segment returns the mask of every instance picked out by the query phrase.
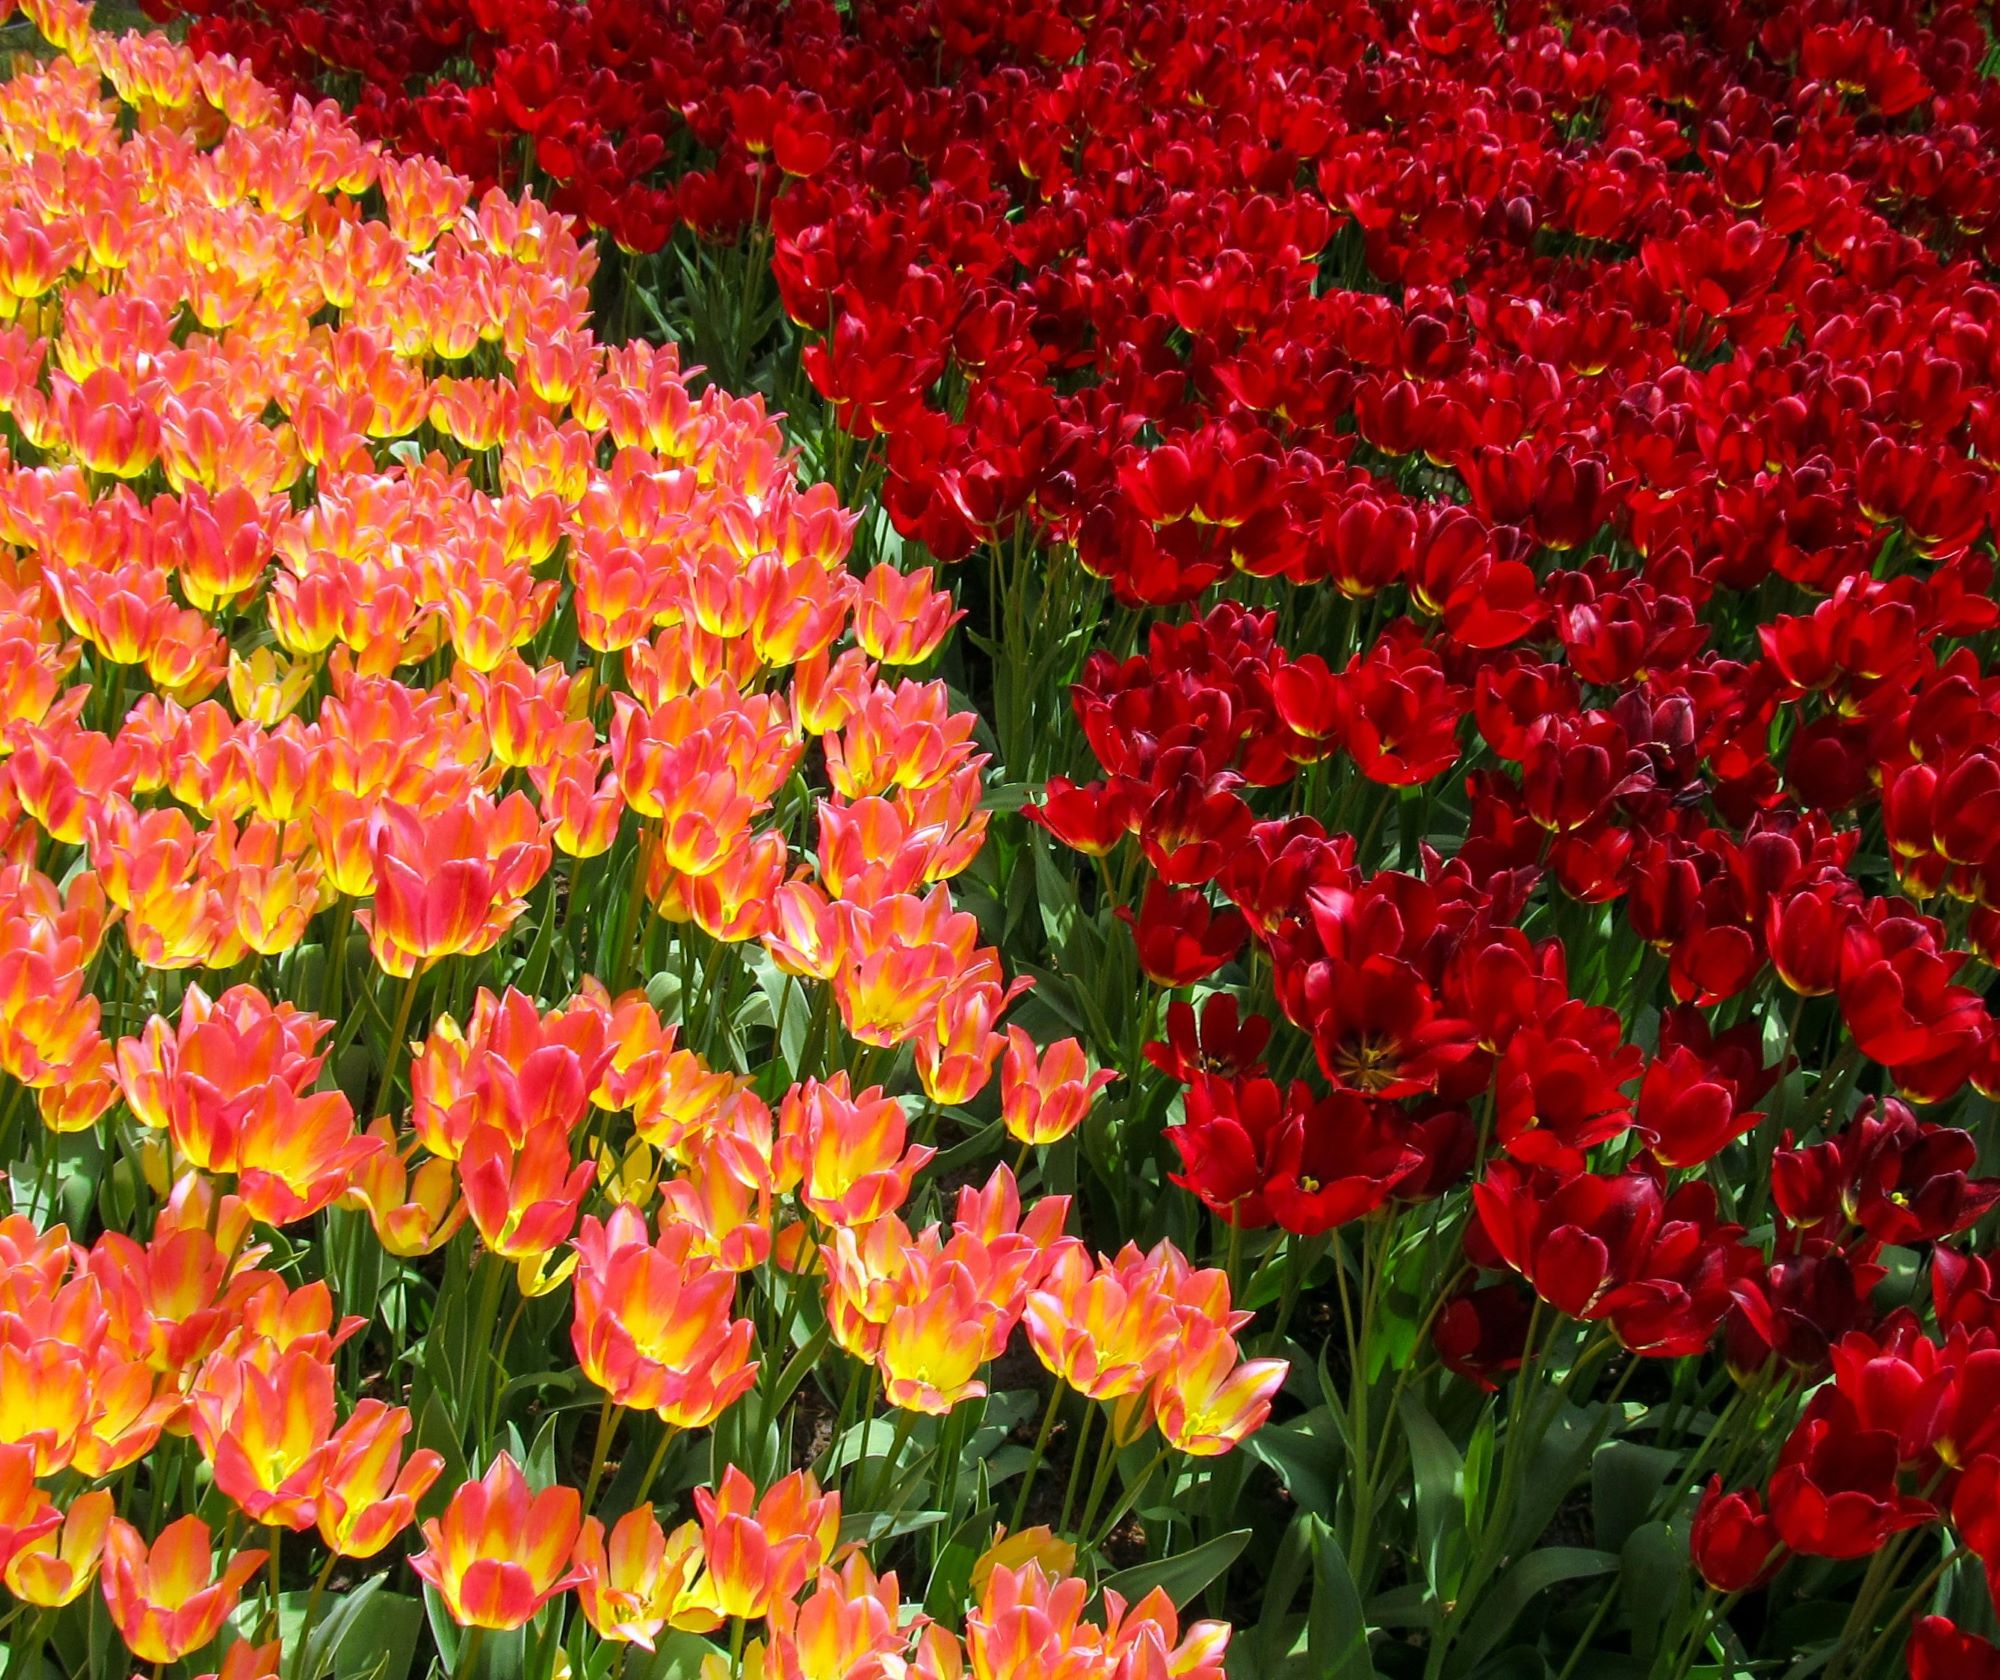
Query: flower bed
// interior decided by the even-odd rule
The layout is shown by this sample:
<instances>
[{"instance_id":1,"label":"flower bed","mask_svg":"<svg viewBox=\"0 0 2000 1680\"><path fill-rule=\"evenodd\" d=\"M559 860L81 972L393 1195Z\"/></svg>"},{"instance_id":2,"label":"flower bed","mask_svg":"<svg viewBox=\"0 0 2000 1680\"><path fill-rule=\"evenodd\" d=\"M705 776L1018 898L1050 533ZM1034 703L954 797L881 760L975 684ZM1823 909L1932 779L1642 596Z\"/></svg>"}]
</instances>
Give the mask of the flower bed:
<instances>
[{"instance_id":1,"label":"flower bed","mask_svg":"<svg viewBox=\"0 0 2000 1680\"><path fill-rule=\"evenodd\" d=\"M1158 1439L1171 1477L1231 1447L1266 1414L1284 1362L1241 1357L1228 1279L1166 1245L1099 1258L1065 1229L1070 1202L987 1160L1011 1128L1027 1170L1080 1119L1093 1083L1076 1048L992 1031L1010 995L997 954L951 896L986 827L972 717L918 675L953 622L925 572L847 569L852 520L823 485L802 485L762 402L690 391L672 352L597 342L586 297L595 255L544 207L365 145L332 105L284 104L240 66L151 37L94 33L86 9L50 0L29 13L58 51L0 93L6 236L5 868L0 881L10 1211L0 1228L0 1549L14 1662L94 1674L137 1662L242 1676L408 1672L419 1644L453 1674L605 1672L635 1645L659 1673L958 1674L990 1646L1054 1651L1100 1675L1219 1672L1227 1626L1183 1621L1162 1585L1116 1578L995 1502L1052 1497L1043 1457L993 1456L1029 1401L1114 1413L1122 1442ZM988 1372L1023 1319L1044 1378L989 1397ZM1106 1507L1106 1468L1071 1521L1087 1537ZM964 1108L999 1074L992 1123Z\"/></svg>"},{"instance_id":2,"label":"flower bed","mask_svg":"<svg viewBox=\"0 0 2000 1680\"><path fill-rule=\"evenodd\" d=\"M1999 112L1986 27L1965 7L199 3L191 38L344 97L362 130L605 230L598 264L546 217L537 258L568 252L563 305L531 331L477 320L488 280L339 251L313 271L344 324L385 334L396 373L343 418L346 361L282 404L300 463L250 431L153 439L123 370L104 436L25 364L14 413L78 460L87 492L156 469L183 503L227 460L267 502L425 424L470 464L318 584L310 509L272 530L275 581L97 596L65 526L42 584L71 634L157 694L62 716L61 673L27 680L23 729L103 730L84 747L17 747L16 795L53 843L83 847L143 964L228 969L317 949L283 1083L371 1207L410 1194L435 1221L457 1162L479 1249L517 1262L527 1337L572 1294L582 1377L612 1397L574 1436L596 1493L620 1403L615 1360L585 1321L632 1244L670 1250L684 1218L756 1300L746 1321L720 1300L713 1345L795 1350L730 1407L728 1361L700 1371L745 1500L794 1461L761 1434L792 1407L877 1564L927 1559L924 1603L978 1673L1041 1673L980 1646L1011 1591L1050 1595L1024 1622L1112 1671L1152 1672L1121 1647L1107 1573L1241 1625L1230 1672L1459 1677L2000 1667L1986 1576L2000 1446L1983 1421L2000 1313L1988 1259L1999 949L1992 353ZM352 736L491 736L453 793L360 816L300 774L309 847L285 818L164 768L160 788L227 843L157 815L145 767L232 750L197 693L310 691L321 729L400 668L427 666L436 708L388 702ZM581 1063L572 1105L633 1119L693 1187L666 1193L659 1239L599 1199L565 1258L582 1172L642 1196L609 1121L576 1149L487 1118L488 1042L559 1038ZM171 1128L172 1040L214 1020L162 1013L127 1057L62 1037L81 1002L84 953L23 983L63 1001L21 1078L58 1126L116 1112ZM257 870L274 954L212 942L182 886L205 871ZM579 1043L595 1013L608 1046L664 1041L694 1083L657 1121ZM432 496L559 503L485 537L486 572L432 558ZM768 391L832 494L790 491L779 433L637 335L673 331L728 384ZM495 1324L500 1263L459 1237L466 1305L433 1296L442 1323ZM975 1571L998 1529L1040 1514L1074 1555ZM1016 1322L1056 1383L974 1394ZM913 1237L895 1210L968 1180L954 1225ZM402 1113L431 1162L370 1200ZM121 856L188 857L146 916ZM927 1526L902 1532L899 1465L927 1471ZM13 257L31 303L55 286L60 247ZM282 1224L279 1190L233 1170L249 1217ZM240 339L227 299L187 298L208 331Z\"/></svg>"}]
</instances>

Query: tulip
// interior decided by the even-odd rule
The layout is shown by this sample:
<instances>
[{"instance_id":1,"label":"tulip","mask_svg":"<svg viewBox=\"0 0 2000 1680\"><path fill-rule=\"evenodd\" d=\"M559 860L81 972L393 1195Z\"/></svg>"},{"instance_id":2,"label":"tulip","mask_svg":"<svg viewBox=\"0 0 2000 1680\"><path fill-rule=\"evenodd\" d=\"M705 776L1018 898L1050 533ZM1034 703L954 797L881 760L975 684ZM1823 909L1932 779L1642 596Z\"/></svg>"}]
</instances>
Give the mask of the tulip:
<instances>
[{"instance_id":1,"label":"tulip","mask_svg":"<svg viewBox=\"0 0 2000 1680\"><path fill-rule=\"evenodd\" d=\"M551 856L544 825L524 795L516 793L496 802L479 793L470 796L447 815L426 819L401 806L383 805L371 826L369 848L376 883L373 913L360 913L376 962L387 975L407 979L449 955L476 955L492 948L526 907L525 893L546 873Z\"/></svg>"},{"instance_id":2,"label":"tulip","mask_svg":"<svg viewBox=\"0 0 2000 1680\"><path fill-rule=\"evenodd\" d=\"M1909 1649L1909 1680L2000 1680L2000 1648L1978 1635L1958 1629L1947 1617L1934 1615L1920 1618L1913 1627Z\"/></svg>"},{"instance_id":3,"label":"tulip","mask_svg":"<svg viewBox=\"0 0 2000 1680\"><path fill-rule=\"evenodd\" d=\"M1723 1493L1719 1475L1707 1485L1693 1521L1691 1546L1695 1567L1710 1586L1724 1593L1745 1592L1769 1579L1775 1572L1785 1549L1756 1492Z\"/></svg>"},{"instance_id":4,"label":"tulip","mask_svg":"<svg viewBox=\"0 0 2000 1680\"><path fill-rule=\"evenodd\" d=\"M105 1537L101 1582L112 1620L131 1652L143 1662L172 1663L212 1640L235 1605L244 1586L265 1563L263 1550L238 1551L216 1574L208 1526L191 1513L166 1527L149 1548L133 1526L113 1516Z\"/></svg>"},{"instance_id":5,"label":"tulip","mask_svg":"<svg viewBox=\"0 0 2000 1680\"><path fill-rule=\"evenodd\" d=\"M518 1152L511 1147L502 1129L480 1123L468 1135L459 1162L463 1195L471 1219L488 1247L509 1260L528 1260L545 1254L565 1241L574 1226L582 1198L595 1177L596 1163L587 1160L573 1166L568 1139L555 1127L544 1127L532 1133Z\"/></svg>"},{"instance_id":6,"label":"tulip","mask_svg":"<svg viewBox=\"0 0 2000 1680\"><path fill-rule=\"evenodd\" d=\"M100 1489L79 1494L62 1515L60 1526L32 1539L8 1558L4 1571L5 1585L20 1600L45 1608L57 1608L77 1599L97 1577L114 1508L111 1492Z\"/></svg>"},{"instance_id":7,"label":"tulip","mask_svg":"<svg viewBox=\"0 0 2000 1680\"><path fill-rule=\"evenodd\" d=\"M694 1592L719 1617L755 1618L769 1614L773 1606L790 1601L830 1558L839 1528L841 1500L837 1493L823 1493L810 1473L797 1470L779 1479L759 1499L753 1483L732 1465L716 1489L698 1488L694 1495L700 1522L706 1574Z\"/></svg>"},{"instance_id":8,"label":"tulip","mask_svg":"<svg viewBox=\"0 0 2000 1680\"><path fill-rule=\"evenodd\" d=\"M11 1567L15 1558L58 1530L64 1518L37 1484L34 1447L24 1444L0 1445L0 1567Z\"/></svg>"},{"instance_id":9,"label":"tulip","mask_svg":"<svg viewBox=\"0 0 2000 1680\"><path fill-rule=\"evenodd\" d=\"M408 1411L370 1398L359 1401L347 1421L331 1436L325 1453L317 1518L319 1532L328 1547L340 1555L357 1559L375 1556L414 1519L416 1505L443 1470L443 1456L429 1449L416 1449L399 1468L400 1447L412 1424Z\"/></svg>"},{"instance_id":10,"label":"tulip","mask_svg":"<svg viewBox=\"0 0 2000 1680\"><path fill-rule=\"evenodd\" d=\"M333 1428L335 1378L331 1365L304 1347L278 1356L268 1371L249 1359L219 1354L206 1363L196 1383L190 1410L193 1431L213 1470L216 1484L253 1520L296 1530L313 1526L317 1512L328 1440Z\"/></svg>"},{"instance_id":11,"label":"tulip","mask_svg":"<svg viewBox=\"0 0 2000 1680\"><path fill-rule=\"evenodd\" d=\"M1177 1449L1198 1456L1212 1456L1228 1451L1261 1425L1270 1413L1272 1399L1284 1381L1290 1366L1281 1359L1241 1360L1233 1337L1212 1323L1197 1321L1184 1329L1186 1337L1158 1380L1155 1403L1161 1433Z\"/></svg>"},{"instance_id":12,"label":"tulip","mask_svg":"<svg viewBox=\"0 0 2000 1680\"><path fill-rule=\"evenodd\" d=\"M1081 1045L1071 1037L1045 1047L1038 1056L1034 1041L1018 1027L1010 1028L1001 1068L1001 1117L1010 1136L1025 1144L1048 1145L1067 1135L1081 1123L1097 1093L1116 1080L1116 1073L1108 1070L1090 1071Z\"/></svg>"},{"instance_id":13,"label":"tulip","mask_svg":"<svg viewBox=\"0 0 2000 1680\"><path fill-rule=\"evenodd\" d=\"M778 1163L781 1189L798 1182L802 1202L827 1223L860 1226L896 1209L906 1199L915 1174L935 1152L921 1145L906 1147L907 1119L900 1104L876 1087L851 1095L847 1074L838 1071L829 1082L810 1080L786 1094L779 1116Z\"/></svg>"},{"instance_id":14,"label":"tulip","mask_svg":"<svg viewBox=\"0 0 2000 1680\"><path fill-rule=\"evenodd\" d=\"M605 1219L586 1218L576 1240L578 1258L572 1342L584 1374L619 1405L652 1411L668 1424L679 1428L706 1427L754 1383L757 1364L748 1358L753 1329L748 1319L733 1319L735 1274L695 1253L691 1229L670 1224L656 1243L649 1241L645 1217L627 1203Z\"/></svg>"},{"instance_id":15,"label":"tulip","mask_svg":"<svg viewBox=\"0 0 2000 1680\"><path fill-rule=\"evenodd\" d=\"M685 1523L670 1536L663 1532L649 1503L628 1512L611 1529L607 1543L605 1527L595 1516L585 1517L575 1547L578 1601L587 1620L600 1637L652 1651L658 1634L668 1625L690 1573L700 1565L699 1531L693 1522Z\"/></svg>"},{"instance_id":16,"label":"tulip","mask_svg":"<svg viewBox=\"0 0 2000 1680\"><path fill-rule=\"evenodd\" d=\"M580 1527L580 1498L575 1489L557 1486L533 1493L514 1459L502 1452L481 1479L463 1484L453 1495L441 1517L420 1524L426 1550L411 1559L411 1568L441 1596L449 1616L461 1627L505 1630L523 1626L550 1600L576 1583L580 1574L568 1564Z\"/></svg>"}]
</instances>

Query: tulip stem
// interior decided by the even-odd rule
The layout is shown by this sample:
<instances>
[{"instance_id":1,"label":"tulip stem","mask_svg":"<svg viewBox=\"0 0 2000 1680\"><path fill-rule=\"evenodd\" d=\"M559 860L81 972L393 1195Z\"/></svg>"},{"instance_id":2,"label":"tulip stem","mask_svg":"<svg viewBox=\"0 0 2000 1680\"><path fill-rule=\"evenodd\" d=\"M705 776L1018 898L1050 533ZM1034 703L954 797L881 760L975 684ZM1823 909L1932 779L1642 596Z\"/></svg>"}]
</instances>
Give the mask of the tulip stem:
<instances>
[{"instance_id":1,"label":"tulip stem","mask_svg":"<svg viewBox=\"0 0 2000 1680\"><path fill-rule=\"evenodd\" d=\"M422 969L414 969L404 984L391 1027L377 1106L377 1116L386 1119L393 1104L394 1083L398 1073L404 1038L409 1026Z\"/></svg>"},{"instance_id":2,"label":"tulip stem","mask_svg":"<svg viewBox=\"0 0 2000 1680\"><path fill-rule=\"evenodd\" d=\"M638 926L638 906L645 893L646 862L646 832L642 823L636 837L631 880L619 930L609 958L607 980L614 994L623 988L632 960L634 941ZM687 1018L687 999L684 986L680 1004L681 1017L684 1024Z\"/></svg>"},{"instance_id":3,"label":"tulip stem","mask_svg":"<svg viewBox=\"0 0 2000 1680\"><path fill-rule=\"evenodd\" d=\"M1022 1482L1008 1528L1009 1534L1018 1532L1027 1512L1034 1482L1044 1459L1045 1451L1055 1423L1063 1390L1061 1380L1054 1380L1050 1394L1034 1444L1030 1462L1022 1474Z\"/></svg>"},{"instance_id":4,"label":"tulip stem","mask_svg":"<svg viewBox=\"0 0 2000 1680\"><path fill-rule=\"evenodd\" d=\"M611 1395L607 1393L600 1408L592 1459L581 1506L586 1514L592 1511L605 1466L609 1445L618 1423L618 1409Z\"/></svg>"},{"instance_id":5,"label":"tulip stem","mask_svg":"<svg viewBox=\"0 0 2000 1680\"><path fill-rule=\"evenodd\" d=\"M1933 1590L1946 1571L1963 1555L1963 1547L1947 1546L1933 1567L1904 1598L1896 1613L1890 1617L1868 1647L1854 1669L1856 1675L1865 1676L1898 1632L1908 1626L1925 1596Z\"/></svg>"},{"instance_id":6,"label":"tulip stem","mask_svg":"<svg viewBox=\"0 0 2000 1680\"><path fill-rule=\"evenodd\" d=\"M310 1590L302 1621L296 1635L296 1645L291 1664L291 1680L301 1680L301 1668L323 1594L341 1554L330 1551L325 1563L317 1573Z\"/></svg>"},{"instance_id":7,"label":"tulip stem","mask_svg":"<svg viewBox=\"0 0 2000 1680\"><path fill-rule=\"evenodd\" d=\"M651 1457L633 1498L634 1506L645 1504L676 1433L675 1426L663 1423L661 1440Z\"/></svg>"},{"instance_id":8,"label":"tulip stem","mask_svg":"<svg viewBox=\"0 0 2000 1680\"><path fill-rule=\"evenodd\" d=\"M468 1680L477 1674L486 1629L477 1623L466 1630L466 1636L451 1671L451 1680Z\"/></svg>"},{"instance_id":9,"label":"tulip stem","mask_svg":"<svg viewBox=\"0 0 2000 1680\"><path fill-rule=\"evenodd\" d=\"M272 1636L276 1637L279 1627L279 1604L281 1592L281 1548L283 1529L275 1526L271 1529L271 1542L267 1556L267 1573L269 1601L267 1608L268 1626Z\"/></svg>"},{"instance_id":10,"label":"tulip stem","mask_svg":"<svg viewBox=\"0 0 2000 1680\"><path fill-rule=\"evenodd\" d=\"M1069 1520L1079 1483L1081 1469L1092 1424L1095 1420L1095 1409L1087 1403L1074 1448L1071 1469L1064 1495L1058 1529L1063 1533L1069 1532Z\"/></svg>"},{"instance_id":11,"label":"tulip stem","mask_svg":"<svg viewBox=\"0 0 2000 1680\"><path fill-rule=\"evenodd\" d=\"M509 1318L493 1358L493 1364L499 1376L491 1384L490 1403L486 1409L485 1434L489 1438L497 1432L506 1389L507 1356L511 1341L525 1311L528 1297L524 1294L517 1294L516 1306Z\"/></svg>"},{"instance_id":12,"label":"tulip stem","mask_svg":"<svg viewBox=\"0 0 2000 1680\"><path fill-rule=\"evenodd\" d=\"M1166 1459L1171 1448L1164 1442L1136 1479L1130 1482L1090 1542L1090 1550L1100 1550L1121 1521L1133 1508L1149 1486L1155 1474Z\"/></svg>"},{"instance_id":13,"label":"tulip stem","mask_svg":"<svg viewBox=\"0 0 2000 1680\"><path fill-rule=\"evenodd\" d=\"M917 1413L902 1407L896 1407L896 1417L891 1440L883 1461L882 1469L874 1484L868 1506L871 1511L880 1510L893 1488L897 1463L913 1429Z\"/></svg>"},{"instance_id":14,"label":"tulip stem","mask_svg":"<svg viewBox=\"0 0 2000 1680\"><path fill-rule=\"evenodd\" d=\"M1084 1507L1079 1520L1077 1532L1082 1536L1090 1535L1097 1511L1108 1488L1109 1479L1118 1455L1117 1429L1115 1418L1109 1421L1100 1442L1097 1461Z\"/></svg>"}]
</instances>

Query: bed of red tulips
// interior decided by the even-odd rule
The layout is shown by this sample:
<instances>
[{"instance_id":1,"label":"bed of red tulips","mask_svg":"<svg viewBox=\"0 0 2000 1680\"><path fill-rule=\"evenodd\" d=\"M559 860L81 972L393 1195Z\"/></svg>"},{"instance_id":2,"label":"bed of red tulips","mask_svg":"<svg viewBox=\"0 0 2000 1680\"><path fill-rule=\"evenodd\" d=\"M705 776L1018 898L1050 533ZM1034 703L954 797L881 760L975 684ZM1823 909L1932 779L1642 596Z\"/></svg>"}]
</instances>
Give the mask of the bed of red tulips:
<instances>
[{"instance_id":1,"label":"bed of red tulips","mask_svg":"<svg viewBox=\"0 0 2000 1680\"><path fill-rule=\"evenodd\" d=\"M1993 969L1999 957L2000 88L1988 14L1964 4L1389 5L509 0L187 0L186 48L27 7L58 52L0 90L6 632L0 1152L10 1164L0 1324L0 1539L9 1661L94 1679L135 1661L242 1679L647 1678L1532 1680L2000 1676L2000 1177Z\"/></svg>"}]
</instances>

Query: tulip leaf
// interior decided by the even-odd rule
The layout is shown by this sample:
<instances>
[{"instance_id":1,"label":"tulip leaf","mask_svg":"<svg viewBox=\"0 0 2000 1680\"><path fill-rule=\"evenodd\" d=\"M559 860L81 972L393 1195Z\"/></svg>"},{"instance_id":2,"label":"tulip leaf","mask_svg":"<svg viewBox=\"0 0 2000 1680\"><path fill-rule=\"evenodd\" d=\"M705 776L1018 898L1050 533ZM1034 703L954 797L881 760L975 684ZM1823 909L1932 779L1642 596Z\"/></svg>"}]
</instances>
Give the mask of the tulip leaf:
<instances>
[{"instance_id":1,"label":"tulip leaf","mask_svg":"<svg viewBox=\"0 0 2000 1680\"><path fill-rule=\"evenodd\" d=\"M1481 1601L1454 1646L1452 1673L1470 1675L1516 1624L1530 1603L1545 1590L1564 1582L1603 1575L1619 1567L1616 1554L1581 1548L1549 1547L1529 1553L1510 1566Z\"/></svg>"},{"instance_id":2,"label":"tulip leaf","mask_svg":"<svg viewBox=\"0 0 2000 1680\"><path fill-rule=\"evenodd\" d=\"M1664 1487L1681 1463L1681 1454L1630 1441L1611 1441L1592 1456L1590 1471L1593 1536L1598 1547L1618 1551L1647 1520Z\"/></svg>"},{"instance_id":3,"label":"tulip leaf","mask_svg":"<svg viewBox=\"0 0 2000 1680\"><path fill-rule=\"evenodd\" d=\"M1557 1510L1583 1476L1590 1459L1615 1419L1613 1408L1599 1404L1584 1409L1564 1401L1534 1441L1527 1475L1521 1479L1513 1511L1506 1514L1509 1520L1509 1552L1523 1557L1552 1521ZM1511 1443L1508 1450L1516 1450L1521 1443Z\"/></svg>"},{"instance_id":4,"label":"tulip leaf","mask_svg":"<svg viewBox=\"0 0 2000 1680\"><path fill-rule=\"evenodd\" d=\"M1020 811L1024 805L1039 798L1046 790L1041 783L995 783L985 789L980 800L981 808L990 812L1011 813Z\"/></svg>"},{"instance_id":5,"label":"tulip leaf","mask_svg":"<svg viewBox=\"0 0 2000 1680\"><path fill-rule=\"evenodd\" d=\"M765 1409L773 1414L787 1404L822 1358L830 1341L830 1330L822 1323L804 1342L782 1370L772 1395L765 1403Z\"/></svg>"},{"instance_id":6,"label":"tulip leaf","mask_svg":"<svg viewBox=\"0 0 2000 1680\"><path fill-rule=\"evenodd\" d=\"M692 1633L669 1629L657 1636L655 1651L650 1656L635 1648L630 1650L625 1670L626 1680L699 1680L704 1662L712 1657L726 1662L726 1651L710 1641Z\"/></svg>"},{"instance_id":7,"label":"tulip leaf","mask_svg":"<svg viewBox=\"0 0 2000 1680\"><path fill-rule=\"evenodd\" d=\"M1246 1675L1270 1675L1289 1665L1287 1660L1298 1637L1299 1620L1292 1612L1294 1602L1313 1564L1319 1534L1332 1532L1310 1512L1301 1512L1288 1524L1270 1560L1263 1590L1259 1619L1253 1628L1243 1630L1231 1646Z\"/></svg>"},{"instance_id":8,"label":"tulip leaf","mask_svg":"<svg viewBox=\"0 0 2000 1680\"><path fill-rule=\"evenodd\" d=\"M1330 1526L1311 1518L1312 1524L1314 1580L1307 1639L1313 1673L1323 1680L1374 1680L1375 1671L1370 1652L1367 1627L1358 1592L1346 1558Z\"/></svg>"},{"instance_id":9,"label":"tulip leaf","mask_svg":"<svg viewBox=\"0 0 2000 1680\"><path fill-rule=\"evenodd\" d=\"M925 1595L925 1611L935 1617L948 1618L956 1613L970 1591L970 1582L977 1562L991 1540L993 1526L991 1510L976 1510L958 1526L940 1549Z\"/></svg>"},{"instance_id":10,"label":"tulip leaf","mask_svg":"<svg viewBox=\"0 0 2000 1680\"><path fill-rule=\"evenodd\" d=\"M1322 1520L1330 1520L1335 1512L1336 1482L1342 1460L1338 1424L1329 1408L1320 1407L1285 1424L1268 1423L1244 1439L1242 1450L1273 1471L1301 1511Z\"/></svg>"},{"instance_id":11,"label":"tulip leaf","mask_svg":"<svg viewBox=\"0 0 2000 1680\"><path fill-rule=\"evenodd\" d=\"M891 1538L935 1528L946 1520L948 1513L936 1509L904 1510L848 1513L842 1517L839 1532L839 1544L845 1546L858 1542L873 1544Z\"/></svg>"},{"instance_id":12,"label":"tulip leaf","mask_svg":"<svg viewBox=\"0 0 2000 1680\"><path fill-rule=\"evenodd\" d=\"M104 1147L96 1131L71 1134L48 1132L48 1152L40 1161L16 1160L7 1175L14 1213L28 1215L42 1229L64 1222L76 1228L85 1225L96 1197L104 1163Z\"/></svg>"},{"instance_id":13,"label":"tulip leaf","mask_svg":"<svg viewBox=\"0 0 2000 1680\"><path fill-rule=\"evenodd\" d=\"M1447 1435L1413 1392L1404 1392L1399 1409L1411 1461L1418 1548L1430 1586L1437 1599L1450 1603L1458 1597L1459 1541L1462 1529L1461 1493L1464 1463Z\"/></svg>"},{"instance_id":14,"label":"tulip leaf","mask_svg":"<svg viewBox=\"0 0 2000 1680\"><path fill-rule=\"evenodd\" d=\"M1648 1659L1656 1653L1662 1631L1685 1589L1690 1575L1688 1546L1665 1521L1650 1521L1637 1526L1624 1541L1620 1554L1620 1590L1622 1606L1630 1626L1635 1654Z\"/></svg>"},{"instance_id":15,"label":"tulip leaf","mask_svg":"<svg viewBox=\"0 0 2000 1680\"><path fill-rule=\"evenodd\" d=\"M1249 1542L1252 1531L1247 1528L1227 1532L1169 1559L1145 1563L1109 1576L1100 1584L1103 1591L1116 1591L1130 1603L1156 1588L1163 1588L1177 1607L1183 1607L1228 1569Z\"/></svg>"},{"instance_id":16,"label":"tulip leaf","mask_svg":"<svg viewBox=\"0 0 2000 1680\"><path fill-rule=\"evenodd\" d=\"M425 1582L422 1588L422 1600L434 1643L445 1673L453 1675L457 1674L461 1631L449 1613L435 1588Z\"/></svg>"},{"instance_id":17,"label":"tulip leaf","mask_svg":"<svg viewBox=\"0 0 2000 1680\"><path fill-rule=\"evenodd\" d=\"M331 1674L338 1680L406 1680L425 1620L425 1606L417 1599L386 1591L387 1573L370 1579L334 1600L321 1600L322 1615L306 1637L301 1656L300 1680ZM294 1612L302 1621L311 1594L289 1592L281 1602L281 1627L285 1612Z\"/></svg>"}]
</instances>

